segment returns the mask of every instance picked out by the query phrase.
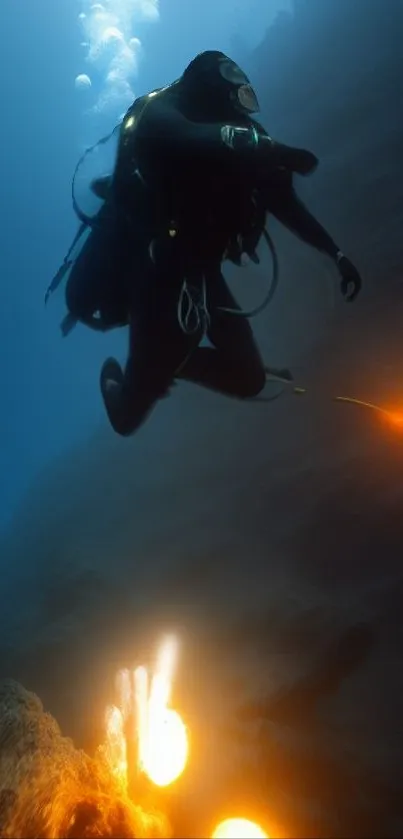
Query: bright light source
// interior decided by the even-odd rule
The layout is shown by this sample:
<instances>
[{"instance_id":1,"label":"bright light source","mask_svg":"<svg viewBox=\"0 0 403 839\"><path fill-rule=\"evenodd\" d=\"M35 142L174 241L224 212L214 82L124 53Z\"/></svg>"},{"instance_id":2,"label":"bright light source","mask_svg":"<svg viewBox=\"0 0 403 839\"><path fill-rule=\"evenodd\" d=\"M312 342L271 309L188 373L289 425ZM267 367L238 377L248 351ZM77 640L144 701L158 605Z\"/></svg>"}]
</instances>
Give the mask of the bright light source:
<instances>
[{"instance_id":1,"label":"bright light source","mask_svg":"<svg viewBox=\"0 0 403 839\"><path fill-rule=\"evenodd\" d=\"M163 787L170 785L184 772L188 755L188 745L187 732L184 724L178 713L171 709L163 707L153 712L149 719L147 738L147 744L143 769L153 783L158 786Z\"/></svg>"},{"instance_id":2,"label":"bright light source","mask_svg":"<svg viewBox=\"0 0 403 839\"><path fill-rule=\"evenodd\" d=\"M212 834L212 839L270 839L260 826L253 822L246 819L238 818L231 818L220 823Z\"/></svg>"},{"instance_id":3,"label":"bright light source","mask_svg":"<svg viewBox=\"0 0 403 839\"><path fill-rule=\"evenodd\" d=\"M171 694L173 677L178 651L178 645L175 638L168 638L161 647L158 656L156 670L152 678L149 692L147 671L142 667L134 671L139 749L139 766L156 786L167 786L174 782L182 773L186 766L188 754L188 740L186 728L179 714L168 707Z\"/></svg>"},{"instance_id":4,"label":"bright light source","mask_svg":"<svg viewBox=\"0 0 403 839\"><path fill-rule=\"evenodd\" d=\"M172 690L173 677L178 654L178 644L176 638L168 636L160 647L154 672L150 678L146 667L139 667L134 671L120 670L115 681L119 698L118 707L113 706L107 709L106 720L106 756L114 774L127 784L128 776L127 753L128 739L137 737L137 766L157 786L164 787L173 783L183 772L186 766L188 757L188 736L186 727L178 713L169 706Z\"/></svg>"}]
</instances>

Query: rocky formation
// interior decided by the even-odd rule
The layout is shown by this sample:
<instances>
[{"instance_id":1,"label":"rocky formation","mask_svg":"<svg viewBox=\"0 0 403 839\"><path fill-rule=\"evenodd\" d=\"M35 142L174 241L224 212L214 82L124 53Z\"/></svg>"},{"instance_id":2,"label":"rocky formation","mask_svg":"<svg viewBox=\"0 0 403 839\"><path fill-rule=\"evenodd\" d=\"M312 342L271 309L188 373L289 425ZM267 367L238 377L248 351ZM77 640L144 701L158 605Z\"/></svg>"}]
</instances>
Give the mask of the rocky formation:
<instances>
[{"instance_id":1,"label":"rocky formation","mask_svg":"<svg viewBox=\"0 0 403 839\"><path fill-rule=\"evenodd\" d=\"M10 680L0 682L0 834L4 839L36 837L47 839L78 839L84 837L113 837L121 839L132 839L139 837L165 837L170 834L167 823L161 816L145 812L126 797L101 758L91 759L82 751L75 749L71 740L62 736L57 724L51 715L45 712L37 696L27 691L17 683Z\"/></svg>"}]
</instances>

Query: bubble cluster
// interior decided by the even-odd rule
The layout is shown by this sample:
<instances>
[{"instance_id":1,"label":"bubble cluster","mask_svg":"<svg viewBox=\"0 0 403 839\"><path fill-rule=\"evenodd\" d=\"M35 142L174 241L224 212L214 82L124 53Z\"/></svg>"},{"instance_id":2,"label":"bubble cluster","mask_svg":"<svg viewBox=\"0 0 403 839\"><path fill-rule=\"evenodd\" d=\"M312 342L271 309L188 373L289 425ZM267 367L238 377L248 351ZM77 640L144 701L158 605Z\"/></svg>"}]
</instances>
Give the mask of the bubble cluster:
<instances>
[{"instance_id":1,"label":"bubble cluster","mask_svg":"<svg viewBox=\"0 0 403 839\"><path fill-rule=\"evenodd\" d=\"M101 3L90 0L81 0L81 11L78 16L78 21L83 33L82 47L85 52L84 61L92 67L88 73L80 72L75 81L75 85L78 90L87 91L92 88L92 82L97 78L97 99L93 107L98 112L110 111L116 114L126 110L134 98L133 81L137 74L142 48L141 42L135 33L138 23L157 21L159 17L159 0L105 0Z\"/></svg>"}]
</instances>

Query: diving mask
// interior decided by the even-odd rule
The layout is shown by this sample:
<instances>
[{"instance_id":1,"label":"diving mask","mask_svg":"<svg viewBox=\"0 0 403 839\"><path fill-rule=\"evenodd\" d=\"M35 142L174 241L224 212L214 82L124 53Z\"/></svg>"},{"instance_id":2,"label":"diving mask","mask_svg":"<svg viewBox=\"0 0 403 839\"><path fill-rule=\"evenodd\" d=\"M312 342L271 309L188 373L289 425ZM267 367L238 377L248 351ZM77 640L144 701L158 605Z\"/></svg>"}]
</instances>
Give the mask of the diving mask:
<instances>
[{"instance_id":1,"label":"diving mask","mask_svg":"<svg viewBox=\"0 0 403 839\"><path fill-rule=\"evenodd\" d=\"M235 62L225 57L219 63L219 71L222 79L230 85L230 97L235 107L245 113L255 113L260 111L259 103L255 92L251 85L247 76Z\"/></svg>"}]
</instances>

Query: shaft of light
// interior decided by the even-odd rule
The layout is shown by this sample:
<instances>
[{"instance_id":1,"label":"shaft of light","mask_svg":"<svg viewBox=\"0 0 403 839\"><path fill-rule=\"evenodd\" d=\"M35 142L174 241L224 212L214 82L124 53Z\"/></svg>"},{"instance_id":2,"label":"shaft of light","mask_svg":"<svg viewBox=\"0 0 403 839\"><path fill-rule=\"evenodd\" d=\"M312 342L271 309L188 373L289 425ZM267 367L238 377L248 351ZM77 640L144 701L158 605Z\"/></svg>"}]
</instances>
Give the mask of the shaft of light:
<instances>
[{"instance_id":1,"label":"shaft of light","mask_svg":"<svg viewBox=\"0 0 403 839\"><path fill-rule=\"evenodd\" d=\"M137 667L134 674L136 712L137 733L138 741L138 761L140 769L144 770L146 765L148 745L149 710L148 705L148 675L147 670L143 667Z\"/></svg>"},{"instance_id":2,"label":"shaft of light","mask_svg":"<svg viewBox=\"0 0 403 839\"><path fill-rule=\"evenodd\" d=\"M106 711L105 721L106 723L106 736L105 753L107 761L113 773L126 790L127 785L128 769L127 758L127 750L124 729L124 723L121 711L115 706L109 706Z\"/></svg>"},{"instance_id":3,"label":"shaft of light","mask_svg":"<svg viewBox=\"0 0 403 839\"><path fill-rule=\"evenodd\" d=\"M176 638L172 637L168 637L160 648L159 654L157 660L155 674L152 680L150 694L150 706L157 705L166 707L170 701L174 673L178 652L178 644Z\"/></svg>"},{"instance_id":4,"label":"shaft of light","mask_svg":"<svg viewBox=\"0 0 403 839\"><path fill-rule=\"evenodd\" d=\"M116 688L120 706L124 721L126 721L131 713L133 706L133 697L131 673L127 668L119 671L116 677Z\"/></svg>"}]
</instances>

